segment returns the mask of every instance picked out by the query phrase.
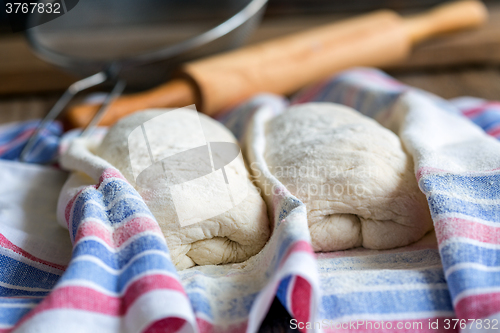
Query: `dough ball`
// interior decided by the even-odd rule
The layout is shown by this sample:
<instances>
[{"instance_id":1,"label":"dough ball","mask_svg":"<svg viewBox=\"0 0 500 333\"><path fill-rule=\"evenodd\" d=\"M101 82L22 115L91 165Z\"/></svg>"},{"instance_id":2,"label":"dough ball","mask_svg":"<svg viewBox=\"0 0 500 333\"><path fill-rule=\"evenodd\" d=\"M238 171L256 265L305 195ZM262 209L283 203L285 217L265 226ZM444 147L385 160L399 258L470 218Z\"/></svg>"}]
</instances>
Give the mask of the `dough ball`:
<instances>
[{"instance_id":1,"label":"dough ball","mask_svg":"<svg viewBox=\"0 0 500 333\"><path fill-rule=\"evenodd\" d=\"M418 240L433 227L425 195L419 190L413 171L414 167L412 158L405 153L398 136L371 119L350 108L332 103L309 103L292 107L266 124L266 140L265 159L271 172L299 199L306 205L310 232L315 251L335 251L361 246L372 249L386 249L403 246Z\"/></svg>"},{"instance_id":2,"label":"dough ball","mask_svg":"<svg viewBox=\"0 0 500 333\"><path fill-rule=\"evenodd\" d=\"M223 264L243 261L256 254L261 250L269 238L270 230L266 206L257 189L250 181L241 153L229 163L223 167L224 175L221 168L214 171L215 156L222 151L216 149L213 142L227 142L236 144L236 155L239 150L236 140L230 131L216 121L207 116L192 111L187 115L180 112L164 109L139 112L122 119L111 128L103 140L96 153L116 167L140 194L156 219L166 239L174 263L179 270L196 265ZM146 186L139 181L138 174L151 166L151 153L156 164L170 169L165 172L165 180L154 173L144 173L143 181L153 186ZM200 207L205 207L202 212L222 212L217 215L198 221L192 216L189 224L183 223L183 217ZM206 146L207 141L211 145L212 159L205 159L198 155L185 155L184 153L193 147ZM131 140L129 145L129 136L143 137L142 127L147 134L149 148L140 140ZM158 121L159 117L168 113L166 121ZM186 179L195 182L196 186L191 185Z\"/></svg>"}]
</instances>

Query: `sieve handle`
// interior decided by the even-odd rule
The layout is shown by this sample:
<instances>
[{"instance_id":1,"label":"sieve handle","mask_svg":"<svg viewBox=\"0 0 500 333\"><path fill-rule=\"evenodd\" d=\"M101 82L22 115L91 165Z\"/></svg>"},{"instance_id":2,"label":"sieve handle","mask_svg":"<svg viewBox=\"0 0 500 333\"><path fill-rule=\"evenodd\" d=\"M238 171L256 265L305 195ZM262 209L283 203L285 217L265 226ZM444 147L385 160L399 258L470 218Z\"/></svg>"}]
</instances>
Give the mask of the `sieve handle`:
<instances>
[{"instance_id":1,"label":"sieve handle","mask_svg":"<svg viewBox=\"0 0 500 333\"><path fill-rule=\"evenodd\" d=\"M40 123L32 134L21 152L19 160L22 162L26 162L32 149L35 145L38 137L42 130L50 123L55 120L57 116L61 113L73 97L78 93L89 88L103 83L108 78L105 72L100 72L91 76L78 81L72 84L59 99L45 117Z\"/></svg>"}]
</instances>

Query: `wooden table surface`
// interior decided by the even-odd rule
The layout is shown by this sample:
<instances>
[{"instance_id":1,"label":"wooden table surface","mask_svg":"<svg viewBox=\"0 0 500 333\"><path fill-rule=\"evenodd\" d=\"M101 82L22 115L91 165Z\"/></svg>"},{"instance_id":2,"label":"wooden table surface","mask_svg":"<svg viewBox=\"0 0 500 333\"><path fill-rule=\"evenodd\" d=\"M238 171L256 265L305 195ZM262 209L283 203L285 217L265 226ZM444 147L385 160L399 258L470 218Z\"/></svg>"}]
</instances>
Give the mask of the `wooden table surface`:
<instances>
[{"instance_id":1,"label":"wooden table surface","mask_svg":"<svg viewBox=\"0 0 500 333\"><path fill-rule=\"evenodd\" d=\"M490 7L491 18L487 26L479 30L460 33L434 39L417 46L409 59L385 69L393 76L404 83L427 90L445 98L452 98L465 95L500 101L500 6ZM0 123L39 118L45 115L61 93L75 78L45 63L33 56L23 38L18 36L0 36ZM251 39L250 43L282 35L338 19L339 15L314 16L271 18L266 19ZM292 331L289 327L290 317L279 301L275 300L268 315L261 328L261 332L287 332Z\"/></svg>"}]
</instances>

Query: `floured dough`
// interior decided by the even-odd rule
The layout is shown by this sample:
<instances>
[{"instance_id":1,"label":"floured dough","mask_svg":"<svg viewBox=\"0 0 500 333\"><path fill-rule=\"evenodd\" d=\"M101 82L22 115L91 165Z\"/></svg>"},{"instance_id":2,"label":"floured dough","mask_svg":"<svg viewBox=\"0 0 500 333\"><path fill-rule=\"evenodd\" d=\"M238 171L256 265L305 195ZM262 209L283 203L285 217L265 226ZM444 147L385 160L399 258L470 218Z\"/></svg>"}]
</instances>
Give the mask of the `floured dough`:
<instances>
[{"instance_id":1,"label":"floured dough","mask_svg":"<svg viewBox=\"0 0 500 333\"><path fill-rule=\"evenodd\" d=\"M334 251L360 246L372 249L387 249L406 245L416 241L432 228L432 222L425 196L419 189L413 171L413 160L404 151L397 136L374 121L347 107L331 103L311 103L294 106L266 124L266 140L265 159L271 172L299 199L306 204L310 233L315 251Z\"/></svg>"},{"instance_id":2,"label":"floured dough","mask_svg":"<svg viewBox=\"0 0 500 333\"><path fill-rule=\"evenodd\" d=\"M132 131L149 120L163 114L169 110L151 110L133 114L121 120L110 129L96 153L120 170L125 177L138 191L157 220L168 244L173 262L179 270L196 265L220 264L244 261L259 252L268 240L270 232L266 206L257 189L249 180L249 175L242 158L241 154L224 168L230 186L233 191L233 202L240 202L218 216L185 226L180 226L177 208L191 204L187 201L212 197L216 195L222 174L212 172L205 177L197 177L203 187L202 191L195 191L184 184L177 187L183 197L177 196L172 187L143 188L136 183L132 166L141 170L151 164L149 152L143 147L131 147L134 153L130 162L128 138ZM148 123L148 139L152 153L158 160L184 151L190 147L200 145L196 126L185 115L170 113L167 123L152 121ZM237 142L231 132L216 121L200 113L199 118L206 140L210 142ZM189 158L175 161L176 171L187 173L198 170L203 161ZM232 204L229 198L217 200L214 210ZM217 174L220 179L214 179ZM236 191L241 188L245 190Z\"/></svg>"}]
</instances>

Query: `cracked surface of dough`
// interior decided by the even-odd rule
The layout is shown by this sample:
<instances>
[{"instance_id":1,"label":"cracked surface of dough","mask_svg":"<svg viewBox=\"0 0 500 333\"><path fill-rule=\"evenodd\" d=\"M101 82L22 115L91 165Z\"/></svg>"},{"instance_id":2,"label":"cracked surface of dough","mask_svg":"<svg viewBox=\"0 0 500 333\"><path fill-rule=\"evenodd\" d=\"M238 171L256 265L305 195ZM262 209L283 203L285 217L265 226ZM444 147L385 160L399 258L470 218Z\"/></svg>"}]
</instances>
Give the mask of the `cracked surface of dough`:
<instances>
[{"instance_id":1,"label":"cracked surface of dough","mask_svg":"<svg viewBox=\"0 0 500 333\"><path fill-rule=\"evenodd\" d=\"M266 124L266 147L264 156L270 170L296 197L306 204L309 228L314 251L335 251L361 246L372 249L386 249L403 246L419 240L427 232L432 229L432 222L425 196L419 189L414 175L412 158L405 153L399 137L373 120L348 107L331 103L309 103L292 107Z\"/></svg>"},{"instance_id":2,"label":"cracked surface of dough","mask_svg":"<svg viewBox=\"0 0 500 333\"><path fill-rule=\"evenodd\" d=\"M167 242L173 262L179 270L196 265L220 264L241 262L258 253L268 240L270 232L266 206L255 186L250 182L248 173L241 155L224 167L231 186L244 185L248 190L247 196L240 203L224 213L209 219L183 227L179 224L171 192L166 188L147 189L136 185L129 157L128 136L136 127L169 110L149 110L136 113L121 120L111 128L98 148L96 153L120 170L125 177L141 195L158 222ZM165 125L149 128L154 135L147 135L154 156L168 156L182 151L193 142L195 129L181 116L175 116ZM238 143L231 132L218 122L200 113L199 117L206 140ZM147 166L151 161L147 150L140 154L134 154L134 164ZM197 170L199 161L190 160L181 162L178 167L184 171ZM208 180L203 193L192 193L192 195L209 196L215 192Z\"/></svg>"}]
</instances>

